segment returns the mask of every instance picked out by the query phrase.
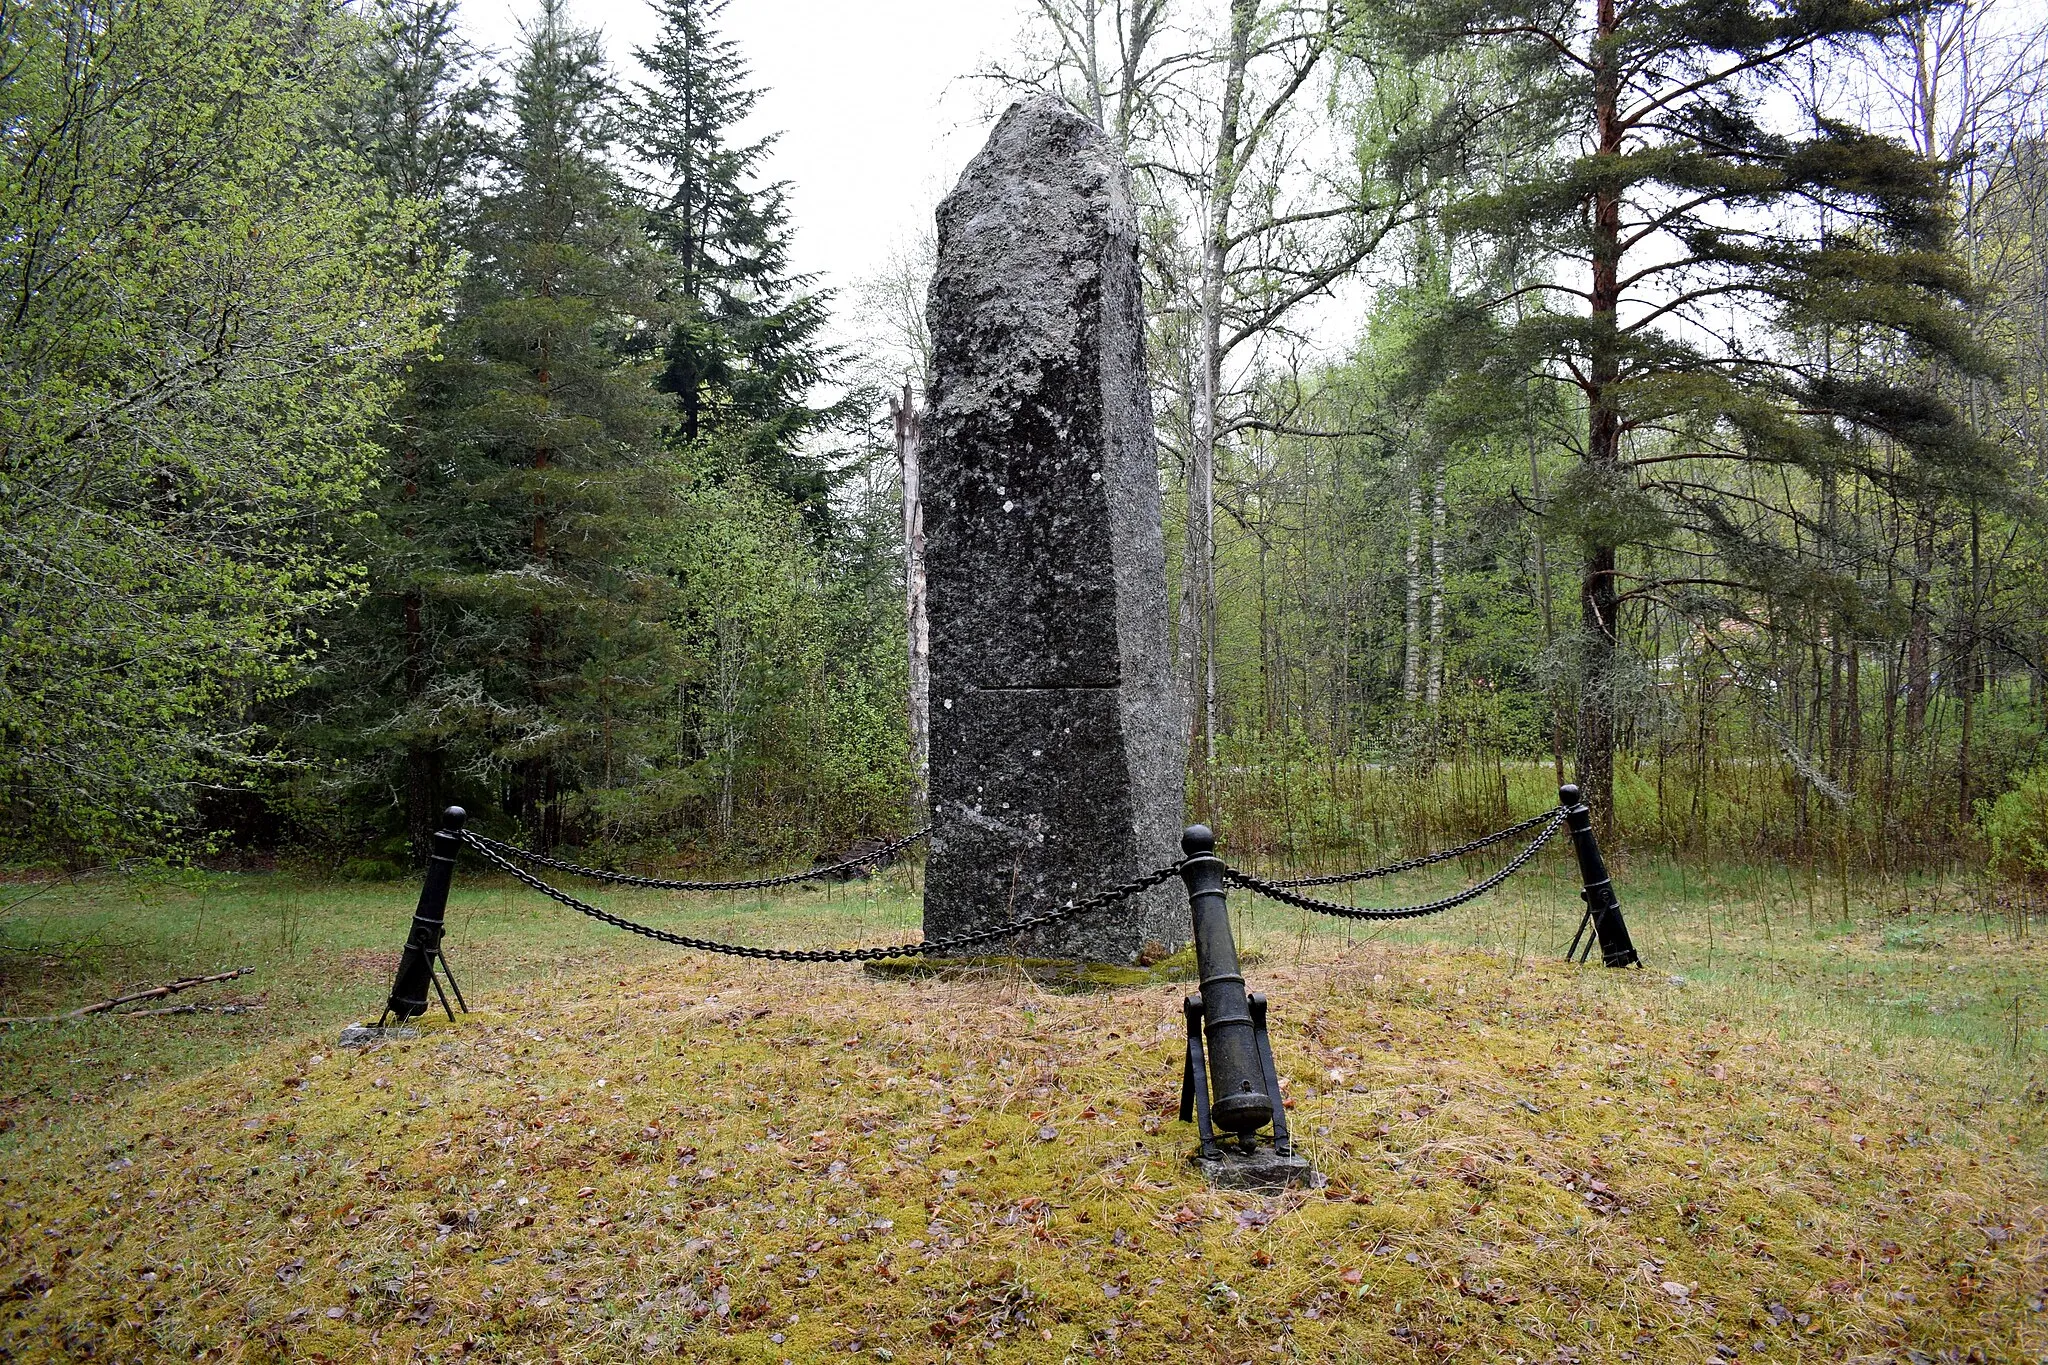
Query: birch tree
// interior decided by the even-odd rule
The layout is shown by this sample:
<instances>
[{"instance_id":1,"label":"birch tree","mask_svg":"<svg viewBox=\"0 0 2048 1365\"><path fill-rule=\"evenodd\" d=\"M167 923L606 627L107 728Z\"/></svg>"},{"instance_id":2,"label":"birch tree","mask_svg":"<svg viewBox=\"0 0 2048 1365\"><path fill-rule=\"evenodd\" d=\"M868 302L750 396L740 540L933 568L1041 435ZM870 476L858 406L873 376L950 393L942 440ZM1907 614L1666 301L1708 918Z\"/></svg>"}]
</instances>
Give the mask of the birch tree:
<instances>
[{"instance_id":1,"label":"birch tree","mask_svg":"<svg viewBox=\"0 0 2048 1365\"><path fill-rule=\"evenodd\" d=\"M1176 636L1177 668L1194 751L1205 772L1215 763L1218 733L1216 526L1220 458L1240 433L1286 427L1257 403L1276 343L1298 341L1300 324L1313 305L1351 277L1404 218L1406 204L1364 173L1356 126L1333 127L1314 106L1360 72L1344 66L1338 6L1277 0L1232 0L1213 9L1154 0L1039 0L1044 68L1024 78L1069 99L1125 148L1151 216L1153 238L1147 264L1160 317L1153 334L1166 453L1184 488Z\"/></svg>"},{"instance_id":2,"label":"birch tree","mask_svg":"<svg viewBox=\"0 0 2048 1365\"><path fill-rule=\"evenodd\" d=\"M340 12L257 0L56 0L0 7L0 241L0 781L0 803L12 828L69 847L146 845L190 825L201 795L250 785L270 744L254 720L257 703L288 691L309 648L306 618L347 600L357 580L334 530L355 515L376 464L375 434L393 394L396 361L426 344L439 276L418 266L421 222L411 205L392 206L362 162L327 139L333 109L358 96L362 30Z\"/></svg>"}]
</instances>

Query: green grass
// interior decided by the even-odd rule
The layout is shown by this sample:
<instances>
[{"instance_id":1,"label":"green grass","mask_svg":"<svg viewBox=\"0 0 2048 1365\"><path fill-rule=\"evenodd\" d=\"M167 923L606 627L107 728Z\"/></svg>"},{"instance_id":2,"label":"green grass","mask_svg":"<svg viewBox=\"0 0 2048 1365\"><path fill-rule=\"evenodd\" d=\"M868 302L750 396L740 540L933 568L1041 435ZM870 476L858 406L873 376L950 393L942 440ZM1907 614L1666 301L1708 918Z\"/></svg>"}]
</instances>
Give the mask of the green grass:
<instances>
[{"instance_id":1,"label":"green grass","mask_svg":"<svg viewBox=\"0 0 2048 1365\"><path fill-rule=\"evenodd\" d=\"M289 874L190 873L161 879L98 878L79 884L0 884L0 1017L57 1013L134 988L246 965L256 972L226 988L203 988L179 1000L253 1002L264 1008L242 1015L87 1020L0 1028L0 1152L23 1132L82 1117L145 1086L222 1063L277 1038L330 1030L378 1016L413 912L416 884L313 881ZM466 994L485 1002L512 984L555 983L567 991L588 992L605 972L678 958L677 951L587 920L508 881L464 875L450 899L447 952ZM796 890L770 901L734 896L695 896L684 902L650 893L608 892L596 897L604 906L687 932L779 946L807 946L823 941L899 942L918 938L912 868L864 884Z\"/></svg>"},{"instance_id":2,"label":"green grass","mask_svg":"<svg viewBox=\"0 0 2048 1365\"><path fill-rule=\"evenodd\" d=\"M249 964L255 975L184 999L253 1001L265 1007L249 1015L71 1022L0 1029L0 1151L15 1127L45 1125L153 1083L221 1062L268 1041L377 1016L412 912L415 884L318 881L286 873L194 874L0 885L0 1016L52 1013L142 985ZM1648 858L1618 863L1616 876L1633 936L1651 972L1679 976L1704 1011L1755 1025L1835 1029L1877 1054L1920 1041L1961 1048L2007 1086L2022 1085L2048 1051L2048 988L2042 941L2018 936L2011 921L1980 911L1966 891L1931 879L1908 884L1851 884L1845 901L1841 885L1778 866L1698 866ZM1271 960L1307 960L1337 944L1442 944L1478 950L1515 965L1560 954L1580 913L1568 857L1555 846L1531 869L1488 899L1434 919L1381 926L1349 924L1234 894L1240 940ZM484 1001L509 985L539 981L585 991L602 972L679 958L676 951L586 920L509 882L464 869L450 903L448 952L466 990ZM787 947L915 941L920 870L905 866L870 882L754 895L678 896L573 885L569 888L627 916L697 935ZM1365 884L1353 904L1404 904L1442 894L1483 864ZM1347 887L1317 893L1343 900Z\"/></svg>"},{"instance_id":3,"label":"green grass","mask_svg":"<svg viewBox=\"0 0 2048 1365\"><path fill-rule=\"evenodd\" d=\"M0 889L0 1013L44 1013L173 976L247 964L254 1014L36 1024L0 1032L0 1354L22 1359L563 1360L1217 1360L1675 1360L2038 1361L2048 1350L2048 1084L2043 1081L2043 947L1938 883L1840 889L1786 869L1623 862L1616 873L1646 972L1567 967L1557 960L1578 913L1565 858L1556 851L1495 898L1416 926L1353 927L1233 896L1252 983L1272 995L1280 1064L1299 1136L1333 1188L1276 1199L1206 1191L1183 1160L1191 1137L1173 1117L1180 984L1063 997L1012 972L977 981L875 980L851 968L738 963L676 952L594 924L512 886L459 878L448 949L478 1012L453 1026L429 1017L417 1042L337 1056L333 1029L379 1010L414 888L223 875ZM689 932L791 946L914 939L914 868L874 884L753 901L606 893L606 906ZM1464 875L1451 868L1372 887L1375 901L1421 899Z\"/></svg>"}]
</instances>

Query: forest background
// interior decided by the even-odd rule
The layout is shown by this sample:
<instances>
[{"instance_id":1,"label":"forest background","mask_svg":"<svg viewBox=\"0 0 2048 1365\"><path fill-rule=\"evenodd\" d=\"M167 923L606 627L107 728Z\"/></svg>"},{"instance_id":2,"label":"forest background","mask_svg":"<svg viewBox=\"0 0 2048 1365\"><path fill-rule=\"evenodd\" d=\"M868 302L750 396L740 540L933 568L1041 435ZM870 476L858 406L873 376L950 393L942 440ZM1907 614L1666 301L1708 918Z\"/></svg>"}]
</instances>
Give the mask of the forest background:
<instances>
[{"instance_id":1,"label":"forest background","mask_svg":"<svg viewBox=\"0 0 2048 1365\"><path fill-rule=\"evenodd\" d=\"M2048 591L2041 505L2048 331L2048 36L2023 3L1036 0L1016 48L973 74L992 113L1021 91L1054 91L1098 123L1131 163L1139 200L1192 809L1245 847L1300 854L1474 832L1548 804L1557 781L1576 777L1625 846L1891 870L1983 857L2014 877L2048 873ZM759 95L713 0L659 0L657 38L623 55L541 0L504 54L473 49L449 0L0 0L0 298L0 787L7 858L87 865L134 856L300 853L360 874L397 875L449 801L524 842L638 863L745 862L917 824L922 760L907 616L900 395L923 389L929 238L842 292L796 270L772 141L743 134Z\"/></svg>"}]
</instances>

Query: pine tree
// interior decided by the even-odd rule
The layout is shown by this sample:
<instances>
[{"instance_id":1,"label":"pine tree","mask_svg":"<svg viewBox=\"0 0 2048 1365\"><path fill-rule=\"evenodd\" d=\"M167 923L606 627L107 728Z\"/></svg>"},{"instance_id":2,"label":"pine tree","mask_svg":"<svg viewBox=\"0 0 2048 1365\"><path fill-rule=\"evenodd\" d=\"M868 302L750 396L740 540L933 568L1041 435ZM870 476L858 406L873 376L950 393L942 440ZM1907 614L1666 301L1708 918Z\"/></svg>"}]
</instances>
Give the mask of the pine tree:
<instances>
[{"instance_id":1,"label":"pine tree","mask_svg":"<svg viewBox=\"0 0 2048 1365\"><path fill-rule=\"evenodd\" d=\"M373 17L375 37L365 53L365 87L340 115L341 130L348 144L380 178L394 199L432 206L447 241L457 237L464 198L456 192L471 182L482 150L484 121L495 100L491 83L474 76L480 55L458 32L456 0L377 0Z\"/></svg>"},{"instance_id":2,"label":"pine tree","mask_svg":"<svg viewBox=\"0 0 2048 1365\"><path fill-rule=\"evenodd\" d=\"M1589 7L1549 0L1390 0L1375 16L1382 36L1418 60L1491 45L1512 77L1463 87L1438 126L1521 148L1492 182L1477 181L1446 210L1453 227L1522 260L1511 288L1482 289L1457 300L1443 319L1461 338L1437 343L1475 364L1535 368L1575 388L1582 400L1573 474L1548 502L1549 520L1583 547L1576 774L1605 819L1610 811L1624 608L1655 603L1718 617L1741 613L1732 600L1842 591L1776 533L1797 514L1731 486L1730 467L1790 480L1855 472L1878 481L1981 481L1996 476L1990 454L1926 377L1942 366L1982 369L1957 318L1969 284L1947 249L1946 207L1937 169L1898 144L1810 110L1796 123L1786 77L1835 51L1876 40L1924 1L1777 4L1769 0L1595 0ZM1865 353L1912 361L1847 370L1800 343L1822 329L1859 338ZM1698 547L1654 554L1682 536ZM1876 452L1904 454L1887 467Z\"/></svg>"},{"instance_id":3,"label":"pine tree","mask_svg":"<svg viewBox=\"0 0 2048 1365\"><path fill-rule=\"evenodd\" d=\"M673 399L678 416L677 439L712 455L715 469L750 473L792 500L819 531L828 519L830 479L804 444L846 418L845 406L812 406L809 395L831 372L834 355L822 340L827 300L811 277L792 273L785 182L759 183L774 137L737 143L733 131L752 113L761 92L747 84L750 73L738 46L714 28L727 0L659 0L662 28L652 46L635 52L653 78L640 86L632 116L634 147L648 171L649 230L667 265L663 293L675 316L661 348L660 388Z\"/></svg>"}]
</instances>

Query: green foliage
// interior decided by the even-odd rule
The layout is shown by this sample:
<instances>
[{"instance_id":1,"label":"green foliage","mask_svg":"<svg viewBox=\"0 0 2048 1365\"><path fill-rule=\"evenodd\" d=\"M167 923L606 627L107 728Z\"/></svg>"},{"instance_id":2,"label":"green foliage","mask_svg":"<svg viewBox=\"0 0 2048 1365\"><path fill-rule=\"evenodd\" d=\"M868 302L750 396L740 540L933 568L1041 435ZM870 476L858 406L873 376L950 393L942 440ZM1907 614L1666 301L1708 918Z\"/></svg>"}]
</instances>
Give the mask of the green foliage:
<instances>
[{"instance_id":1,"label":"green foliage","mask_svg":"<svg viewBox=\"0 0 2048 1365\"><path fill-rule=\"evenodd\" d=\"M330 110L354 96L361 30L338 12L266 0L70 0L0 9L0 217L6 224L0 284L10 302L0 325L0 775L11 825L37 839L82 847L149 846L191 823L197 793L222 781L243 781L264 755L251 707L282 689L309 647L304 618L350 591L355 569L338 543L372 471L372 434L391 395L390 365L423 342L438 287L414 206L379 194L361 161L317 136Z\"/></svg>"},{"instance_id":2,"label":"green foliage","mask_svg":"<svg viewBox=\"0 0 2048 1365\"><path fill-rule=\"evenodd\" d=\"M890 826L899 820L910 776L901 704L905 676L900 634L865 629L859 606L831 592L827 566L805 529L802 514L779 493L745 476L700 474L688 483L680 509L656 555L680 593L673 627L680 655L692 662L678 682L678 723L690 741L685 762L653 772L650 790L623 799L648 834L664 830L663 814L705 827L720 846L774 851L791 838L844 837Z\"/></svg>"},{"instance_id":3,"label":"green foliage","mask_svg":"<svg viewBox=\"0 0 2048 1365\"><path fill-rule=\"evenodd\" d=\"M1632 626L1656 611L1714 622L1804 609L1841 619L1859 588L1843 571L1859 528L1845 517L1810 517L1805 506L1853 478L1878 489L1999 494L2008 459L1972 429L1935 377L1996 370L1963 313L1973 294L1951 240L1950 193L1939 166L1897 142L1785 100L1784 83L1808 62L1815 80L1940 4L1647 3L1587 11L1542 0L1392 0L1360 10L1366 32L1436 75L1445 117L1398 150L1411 175L1440 184L1456 168L1440 223L1491 254L1425 329L1424 347L1440 374L1510 371L1575 392L1577 413L1547 439L1578 462L1543 508L1552 535L1578 549L1582 629L1576 683L1579 775L1597 805L1609 806Z\"/></svg>"},{"instance_id":4,"label":"green foliage","mask_svg":"<svg viewBox=\"0 0 2048 1365\"><path fill-rule=\"evenodd\" d=\"M2002 875L2034 881L2048 880L2048 765L2022 772L2011 789L1992 801L1978 804L1978 821L1981 833L1989 847L1991 867Z\"/></svg>"},{"instance_id":5,"label":"green foliage","mask_svg":"<svg viewBox=\"0 0 2048 1365\"><path fill-rule=\"evenodd\" d=\"M584 787L609 785L629 758L621 735L666 688L667 639L661 628L670 585L641 558L667 507L668 478L657 456L662 419L649 368L631 355L659 323L651 254L609 157L616 129L614 99L595 34L571 27L560 4L550 0L524 32L508 95L509 121L491 142L492 167L468 242L471 259L441 357L421 375L432 404L422 415L417 477L419 513L440 523L414 574L435 619L433 654L410 717L413 726L544 843L556 842Z\"/></svg>"},{"instance_id":6,"label":"green foliage","mask_svg":"<svg viewBox=\"0 0 2048 1365\"><path fill-rule=\"evenodd\" d=\"M460 37L453 0L385 0L337 12L264 0L65 0L0 9L0 281L13 301L0 332L0 814L20 841L82 858L186 833L317 841L369 869L408 867L439 805L608 856L755 859L900 824L910 791L895 472L844 378L824 331L829 297L791 267L791 224L743 54L718 32L723 0L660 0L644 85L617 90L597 40L544 0L497 90ZM1219 759L1203 790L1244 845L1304 851L1472 833L1548 800L1568 750L1631 842L1873 861L1945 856L1977 826L2013 876L2047 872L2026 826L2040 762L2048 675L2040 505L2010 493L2043 477L2041 242L2048 192L2039 143L2004 128L1970 169L1836 118L1841 101L1791 90L1794 70L1825 86L1890 32L1925 39L1940 5L1651 4L1592 11L1522 0L1344 6L1356 40L1328 108L1357 155L1339 178L1386 201L1377 291L1351 356L1281 372L1274 312L1363 239L1287 219L1286 155L1245 181L1235 212L1282 215L1231 248L1227 394L1214 443L1216 599L1188 617L1218 678ZM1186 311L1173 205L1154 166L1145 204L1168 462L1193 450L1197 312ZM1302 38L1310 16L1239 6Z\"/></svg>"},{"instance_id":7,"label":"green foliage","mask_svg":"<svg viewBox=\"0 0 2048 1365\"><path fill-rule=\"evenodd\" d=\"M352 845L385 840L392 808L400 812L414 853L419 853L447 796L449 737L460 725L436 687L452 613L428 591L451 572L468 509L464 486L449 477L448 405L452 397L443 356L411 358L391 375L398 392L379 434L382 456L368 500L370 515L349 528L348 552L364 566L364 592L320 621L323 648L288 704L279 707L279 725L308 766L293 783L269 792L270 801L298 831L318 831L322 840ZM388 193L418 205L429 221L422 249L456 261L476 227L476 206L490 148L486 121L497 106L494 91L473 76L478 56L459 39L451 0L380 0L372 39L362 55L361 95L337 113L333 135L358 151L379 174ZM440 313L444 325L458 315L452 295ZM385 855L412 861L406 849L393 846Z\"/></svg>"},{"instance_id":8,"label":"green foliage","mask_svg":"<svg viewBox=\"0 0 2048 1365\"><path fill-rule=\"evenodd\" d=\"M901 630L866 630L842 584L870 523L826 516L824 467L809 446L838 410L805 406L828 356L813 342L823 305L785 275L787 230L779 186L749 187L769 144L728 147L730 125L753 104L736 49L707 30L716 7L679 6L650 57L657 79L633 105L612 87L596 40L549 3L529 27L503 97L475 83L445 0L392 0L367 66L379 90L347 125L372 162L437 204L439 239L465 263L438 355L409 366L385 442L374 517L352 540L369 566L369 594L328 624L329 648L288 708L310 771L276 799L297 826L341 846L388 845L396 816L418 846L441 804L460 800L487 821L514 816L534 841L678 853L702 844L764 851L877 829L898 819L904 787L898 669L871 666ZM657 178L650 189L623 171L628 140Z\"/></svg>"},{"instance_id":9,"label":"green foliage","mask_svg":"<svg viewBox=\"0 0 2048 1365\"><path fill-rule=\"evenodd\" d=\"M468 186L486 149L483 121L494 105L495 90L472 75L479 55L459 36L455 0L375 0L371 38L361 57L362 76L347 105L336 112L335 137L360 154L391 196L433 208L444 240L453 240L450 218L458 220L467 197L456 192Z\"/></svg>"}]
</instances>

